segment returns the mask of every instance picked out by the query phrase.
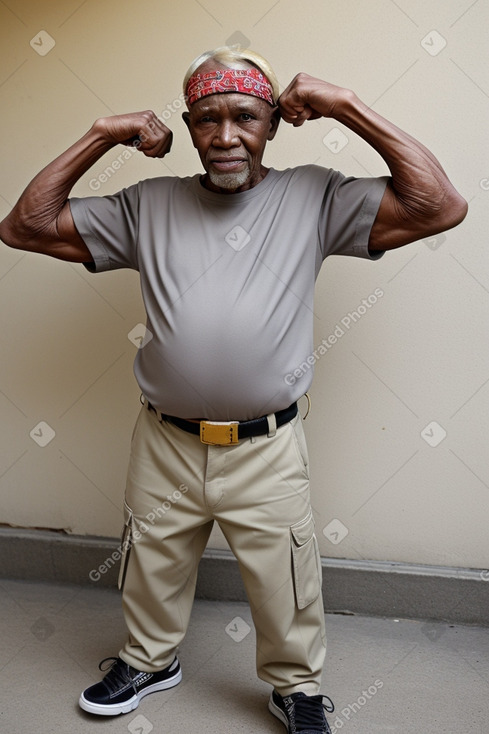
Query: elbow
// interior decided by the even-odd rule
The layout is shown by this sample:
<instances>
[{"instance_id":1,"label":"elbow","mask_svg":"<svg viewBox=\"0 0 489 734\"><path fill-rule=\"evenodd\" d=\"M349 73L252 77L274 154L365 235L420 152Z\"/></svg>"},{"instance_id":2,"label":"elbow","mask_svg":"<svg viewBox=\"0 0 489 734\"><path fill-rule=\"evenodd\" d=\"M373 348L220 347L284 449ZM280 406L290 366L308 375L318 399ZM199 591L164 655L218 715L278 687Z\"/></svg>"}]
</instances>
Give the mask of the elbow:
<instances>
[{"instance_id":1,"label":"elbow","mask_svg":"<svg viewBox=\"0 0 489 734\"><path fill-rule=\"evenodd\" d=\"M38 243L40 236L39 232L30 227L24 222L18 219L12 213L0 222L0 240L10 248L28 251L36 249L34 243Z\"/></svg>"},{"instance_id":2,"label":"elbow","mask_svg":"<svg viewBox=\"0 0 489 734\"><path fill-rule=\"evenodd\" d=\"M447 230L459 225L465 218L468 212L468 203L458 192L454 190L451 196L447 200L443 208L443 219L444 223L443 228Z\"/></svg>"},{"instance_id":3,"label":"elbow","mask_svg":"<svg viewBox=\"0 0 489 734\"><path fill-rule=\"evenodd\" d=\"M9 217L7 217L0 222L0 240L6 245L15 248L19 247L16 235L11 225L10 224Z\"/></svg>"},{"instance_id":4,"label":"elbow","mask_svg":"<svg viewBox=\"0 0 489 734\"><path fill-rule=\"evenodd\" d=\"M460 224L464 220L467 215L468 211L468 202L459 194L459 200L457 210L458 214L458 218L456 224Z\"/></svg>"},{"instance_id":5,"label":"elbow","mask_svg":"<svg viewBox=\"0 0 489 734\"><path fill-rule=\"evenodd\" d=\"M419 219L420 223L424 220L425 225L430 232L428 236L440 233L453 228L460 224L466 217L468 210L468 203L458 192L455 188L451 187L443 191L443 194L438 201L434 199L429 202L425 201L426 212Z\"/></svg>"}]
</instances>

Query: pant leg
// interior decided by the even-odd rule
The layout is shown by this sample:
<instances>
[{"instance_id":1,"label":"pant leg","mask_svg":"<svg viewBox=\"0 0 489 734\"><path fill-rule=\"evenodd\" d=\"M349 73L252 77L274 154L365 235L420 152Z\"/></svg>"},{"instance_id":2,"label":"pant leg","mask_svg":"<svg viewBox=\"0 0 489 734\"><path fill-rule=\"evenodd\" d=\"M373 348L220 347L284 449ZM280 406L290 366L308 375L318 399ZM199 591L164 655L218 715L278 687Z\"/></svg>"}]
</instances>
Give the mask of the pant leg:
<instances>
[{"instance_id":1,"label":"pant leg","mask_svg":"<svg viewBox=\"0 0 489 734\"><path fill-rule=\"evenodd\" d=\"M205 459L205 447L194 437L167 423L160 423L154 414L143 407L137 422L132 441L125 500L125 527L122 549L125 554L121 565L120 580L124 616L129 632L128 640L119 653L121 658L137 669L149 672L160 670L170 664L187 629L194 597L198 564L208 539L213 522L203 502L202 483Z\"/></svg>"},{"instance_id":2,"label":"pant leg","mask_svg":"<svg viewBox=\"0 0 489 734\"><path fill-rule=\"evenodd\" d=\"M321 565L310 502L307 452L301 418L278 429L275 437L262 436L248 443L244 451L228 451L224 469L225 481L215 515L238 561L250 604L257 635L257 672L259 677L268 682L283 696L301 690L310 695L318 693L326 649L325 623L321 589Z\"/></svg>"}]
</instances>

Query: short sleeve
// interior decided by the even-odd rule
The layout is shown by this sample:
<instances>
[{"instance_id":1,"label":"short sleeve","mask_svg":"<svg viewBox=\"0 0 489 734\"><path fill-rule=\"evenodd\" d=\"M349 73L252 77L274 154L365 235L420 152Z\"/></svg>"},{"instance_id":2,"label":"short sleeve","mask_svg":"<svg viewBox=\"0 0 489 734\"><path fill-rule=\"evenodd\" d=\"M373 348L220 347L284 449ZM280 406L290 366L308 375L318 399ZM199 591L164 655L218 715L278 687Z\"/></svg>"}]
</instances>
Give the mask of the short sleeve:
<instances>
[{"instance_id":1,"label":"short sleeve","mask_svg":"<svg viewBox=\"0 0 489 734\"><path fill-rule=\"evenodd\" d=\"M86 265L87 269L94 272L124 268L138 269L137 247L139 223L139 188L137 184L115 194L103 197L70 198L69 203L75 226L80 235L86 244L92 256L93 262Z\"/></svg>"},{"instance_id":2,"label":"short sleeve","mask_svg":"<svg viewBox=\"0 0 489 734\"><path fill-rule=\"evenodd\" d=\"M368 246L370 232L378 211L389 177L363 178L346 177L335 171L329 180L322 204L319 220L319 237L323 258L332 255L346 255L373 259L377 259L382 256L382 252L369 253Z\"/></svg>"}]
</instances>

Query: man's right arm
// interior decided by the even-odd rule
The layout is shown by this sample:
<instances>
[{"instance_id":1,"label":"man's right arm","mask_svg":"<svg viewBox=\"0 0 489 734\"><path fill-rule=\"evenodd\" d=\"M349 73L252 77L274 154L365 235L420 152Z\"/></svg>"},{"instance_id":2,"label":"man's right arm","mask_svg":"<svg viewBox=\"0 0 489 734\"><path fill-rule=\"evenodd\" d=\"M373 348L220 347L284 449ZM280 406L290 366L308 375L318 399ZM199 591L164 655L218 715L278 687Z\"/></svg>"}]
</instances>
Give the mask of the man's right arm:
<instances>
[{"instance_id":1,"label":"man's right arm","mask_svg":"<svg viewBox=\"0 0 489 734\"><path fill-rule=\"evenodd\" d=\"M80 178L100 157L117 144L135 145L147 157L162 157L170 150L173 133L150 111L98 119L83 137L40 172L27 187L10 213L0 224L0 240L13 248L50 255L59 259L74 262L90 262L92 257L87 246L77 231L72 217L68 199L71 189Z\"/></svg>"}]
</instances>

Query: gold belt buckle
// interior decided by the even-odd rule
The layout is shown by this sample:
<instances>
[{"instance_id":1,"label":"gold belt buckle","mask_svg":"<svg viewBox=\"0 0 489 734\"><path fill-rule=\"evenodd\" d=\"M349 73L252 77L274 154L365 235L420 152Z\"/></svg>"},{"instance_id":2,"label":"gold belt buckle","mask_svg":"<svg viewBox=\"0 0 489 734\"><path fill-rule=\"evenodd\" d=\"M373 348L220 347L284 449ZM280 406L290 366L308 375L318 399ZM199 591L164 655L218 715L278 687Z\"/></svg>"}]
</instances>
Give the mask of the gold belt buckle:
<instances>
[{"instance_id":1,"label":"gold belt buckle","mask_svg":"<svg viewBox=\"0 0 489 734\"><path fill-rule=\"evenodd\" d=\"M238 443L238 421L228 422L200 421L200 439L202 443L212 445L232 445Z\"/></svg>"}]
</instances>

